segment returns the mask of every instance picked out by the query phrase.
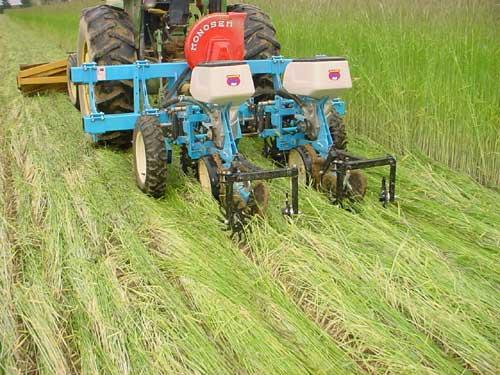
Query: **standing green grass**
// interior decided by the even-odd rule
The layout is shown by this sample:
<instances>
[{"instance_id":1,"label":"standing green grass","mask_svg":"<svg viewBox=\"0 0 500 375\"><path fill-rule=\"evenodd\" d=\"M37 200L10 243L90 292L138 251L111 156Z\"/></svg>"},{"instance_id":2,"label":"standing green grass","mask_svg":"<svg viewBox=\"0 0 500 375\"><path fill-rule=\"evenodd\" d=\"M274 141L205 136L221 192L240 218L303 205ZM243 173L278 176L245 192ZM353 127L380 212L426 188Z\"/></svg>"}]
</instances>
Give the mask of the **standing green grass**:
<instances>
[{"instance_id":1,"label":"standing green grass","mask_svg":"<svg viewBox=\"0 0 500 375\"><path fill-rule=\"evenodd\" d=\"M37 32L43 35L45 39L63 51L68 52L74 52L76 48L78 33L78 28L80 15L82 8L93 6L100 2L97 0L80 0L68 2L58 3L21 9L12 9L7 12L8 16L23 25L26 31ZM45 56L40 56L36 62L44 62Z\"/></svg>"}]
</instances>

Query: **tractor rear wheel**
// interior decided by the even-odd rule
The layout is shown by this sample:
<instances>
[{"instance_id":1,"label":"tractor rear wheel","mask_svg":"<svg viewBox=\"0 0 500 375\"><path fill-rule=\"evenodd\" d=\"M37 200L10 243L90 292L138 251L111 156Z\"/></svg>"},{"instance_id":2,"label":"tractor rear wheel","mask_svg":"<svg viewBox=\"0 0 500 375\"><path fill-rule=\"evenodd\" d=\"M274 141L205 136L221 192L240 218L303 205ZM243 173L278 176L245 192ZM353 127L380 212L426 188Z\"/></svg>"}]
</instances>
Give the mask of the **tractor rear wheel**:
<instances>
[{"instance_id":1,"label":"tractor rear wheel","mask_svg":"<svg viewBox=\"0 0 500 375\"><path fill-rule=\"evenodd\" d=\"M78 65L77 56L75 53L68 55L67 64L67 78L68 76L67 85L68 95L71 103L76 109L80 110L80 106L78 94L78 86L71 81L70 76L70 68L79 66Z\"/></svg>"},{"instance_id":2,"label":"tractor rear wheel","mask_svg":"<svg viewBox=\"0 0 500 375\"><path fill-rule=\"evenodd\" d=\"M127 13L120 9L105 5L100 5L83 10L80 21L77 49L77 59L78 65L89 62L95 62L99 65L133 64L137 58L134 42L133 25ZM109 114L133 112L133 85L131 81L108 81L95 84L95 97L97 110ZM130 144L132 131L125 132L112 132L98 136L98 140L111 143ZM79 97L81 113L85 115L90 114L90 107L88 85L79 85Z\"/></svg>"},{"instance_id":3,"label":"tractor rear wheel","mask_svg":"<svg viewBox=\"0 0 500 375\"><path fill-rule=\"evenodd\" d=\"M280 55L280 50L281 46L276 37L276 30L269 16L258 7L254 5L240 4L228 5L227 12L246 13L244 38L245 36L245 60L267 59L273 56ZM271 75L257 75L253 77L256 91L254 96L257 102L274 98L274 87Z\"/></svg>"},{"instance_id":4,"label":"tractor rear wheel","mask_svg":"<svg viewBox=\"0 0 500 375\"><path fill-rule=\"evenodd\" d=\"M347 149L347 136L345 126L343 119L336 111L333 106L329 107L326 112L326 117L328 122L330 133L332 136L334 144L336 149L346 151Z\"/></svg>"},{"instance_id":5,"label":"tractor rear wheel","mask_svg":"<svg viewBox=\"0 0 500 375\"><path fill-rule=\"evenodd\" d=\"M134 170L137 186L145 193L156 198L162 197L165 193L166 188L167 166L167 152L165 146L163 133L158 118L154 116L140 116L136 123L133 135L133 152Z\"/></svg>"}]
</instances>

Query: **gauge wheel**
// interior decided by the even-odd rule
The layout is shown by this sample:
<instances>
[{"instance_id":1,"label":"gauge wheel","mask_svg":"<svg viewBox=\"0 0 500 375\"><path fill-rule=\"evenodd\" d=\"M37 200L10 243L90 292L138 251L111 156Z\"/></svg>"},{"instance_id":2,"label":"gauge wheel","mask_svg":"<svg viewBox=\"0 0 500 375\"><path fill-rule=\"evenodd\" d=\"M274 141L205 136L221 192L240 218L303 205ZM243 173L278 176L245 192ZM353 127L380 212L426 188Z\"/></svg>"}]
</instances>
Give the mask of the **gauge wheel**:
<instances>
[{"instance_id":1,"label":"gauge wheel","mask_svg":"<svg viewBox=\"0 0 500 375\"><path fill-rule=\"evenodd\" d=\"M305 147L300 146L291 150L288 155L288 167L292 167L296 166L298 169L298 177L299 183L306 185L311 185L312 181L313 159Z\"/></svg>"}]
</instances>

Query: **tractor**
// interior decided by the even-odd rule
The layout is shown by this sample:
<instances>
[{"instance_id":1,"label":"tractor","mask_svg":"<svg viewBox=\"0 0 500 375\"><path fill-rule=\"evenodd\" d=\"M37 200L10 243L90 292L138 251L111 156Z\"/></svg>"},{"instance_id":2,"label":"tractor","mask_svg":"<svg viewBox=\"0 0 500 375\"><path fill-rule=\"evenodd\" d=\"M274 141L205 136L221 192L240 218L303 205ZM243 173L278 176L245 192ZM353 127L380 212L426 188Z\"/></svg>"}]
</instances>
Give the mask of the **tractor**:
<instances>
[{"instance_id":1,"label":"tractor","mask_svg":"<svg viewBox=\"0 0 500 375\"><path fill-rule=\"evenodd\" d=\"M125 0L121 2L112 0L108 5L100 5L82 10L76 52L69 60L70 66L80 66L85 63L95 62L99 65L133 64L138 60L147 60L154 63L181 61L185 59L184 47L188 32L194 23L206 16L215 13L236 13L245 15L244 29L245 51L244 58L248 60L269 58L280 54L280 45L276 38L276 31L269 17L256 6L243 4L227 5L225 0ZM94 90L97 109L105 113L124 113L131 112L133 108L133 96L132 83L127 81L99 83ZM89 99L87 88L83 85L78 88L69 82L69 92L72 103L85 115L90 113ZM272 98L273 85L268 75L257 75L253 77L256 90L254 97L257 101ZM96 142L130 145L132 132L128 132L108 132L95 137ZM148 82L149 93L158 92L159 102L169 94L164 87L164 80L160 79ZM189 83L175 88L178 93L189 94ZM255 125L247 121L244 133L256 132Z\"/></svg>"}]
</instances>

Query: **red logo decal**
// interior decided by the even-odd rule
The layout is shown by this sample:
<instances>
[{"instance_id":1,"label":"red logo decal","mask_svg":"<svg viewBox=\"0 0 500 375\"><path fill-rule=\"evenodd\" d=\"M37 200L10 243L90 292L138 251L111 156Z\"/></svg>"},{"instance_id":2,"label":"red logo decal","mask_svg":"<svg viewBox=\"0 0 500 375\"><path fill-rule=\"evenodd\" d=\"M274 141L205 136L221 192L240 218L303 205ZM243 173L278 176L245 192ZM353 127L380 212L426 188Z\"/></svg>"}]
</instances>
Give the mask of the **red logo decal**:
<instances>
[{"instance_id":1,"label":"red logo decal","mask_svg":"<svg viewBox=\"0 0 500 375\"><path fill-rule=\"evenodd\" d=\"M241 82L240 75L228 75L227 77L227 81L226 81L228 86L234 87L239 86Z\"/></svg>"},{"instance_id":2,"label":"red logo decal","mask_svg":"<svg viewBox=\"0 0 500 375\"><path fill-rule=\"evenodd\" d=\"M335 80L335 81L340 79L341 77L340 69L331 69L333 70L329 70L329 79L331 80Z\"/></svg>"}]
</instances>

